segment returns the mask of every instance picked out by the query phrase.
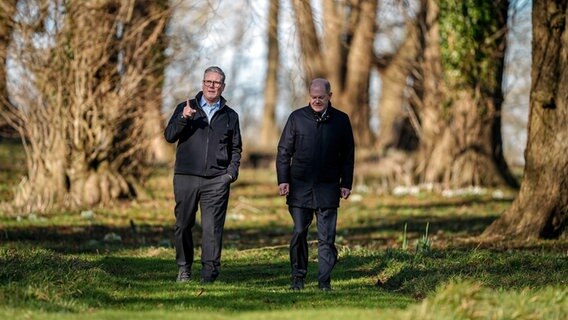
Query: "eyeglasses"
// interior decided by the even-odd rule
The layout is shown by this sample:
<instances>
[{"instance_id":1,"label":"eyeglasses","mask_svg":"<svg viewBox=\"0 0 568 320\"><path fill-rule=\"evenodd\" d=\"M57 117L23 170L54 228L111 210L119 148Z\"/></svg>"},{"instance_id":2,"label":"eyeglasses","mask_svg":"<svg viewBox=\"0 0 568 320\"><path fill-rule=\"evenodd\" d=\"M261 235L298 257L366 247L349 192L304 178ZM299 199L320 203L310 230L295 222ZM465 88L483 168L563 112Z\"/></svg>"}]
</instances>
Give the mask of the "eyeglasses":
<instances>
[{"instance_id":1,"label":"eyeglasses","mask_svg":"<svg viewBox=\"0 0 568 320\"><path fill-rule=\"evenodd\" d=\"M222 84L222 82L209 80L203 80L203 84L208 87L219 88Z\"/></svg>"}]
</instances>

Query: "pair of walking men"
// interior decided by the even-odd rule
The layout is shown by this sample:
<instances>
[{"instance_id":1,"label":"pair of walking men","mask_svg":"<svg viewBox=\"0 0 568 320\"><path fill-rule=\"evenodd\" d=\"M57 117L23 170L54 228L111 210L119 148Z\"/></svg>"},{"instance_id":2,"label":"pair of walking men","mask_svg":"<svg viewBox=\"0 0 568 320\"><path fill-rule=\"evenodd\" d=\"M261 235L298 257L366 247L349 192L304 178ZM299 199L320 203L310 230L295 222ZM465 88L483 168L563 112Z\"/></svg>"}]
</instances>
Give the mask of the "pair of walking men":
<instances>
[{"instance_id":1,"label":"pair of walking men","mask_svg":"<svg viewBox=\"0 0 568 320\"><path fill-rule=\"evenodd\" d=\"M169 143L177 142L176 159L174 173L176 263L179 268L177 281L184 282L190 280L193 260L193 245L192 229L195 223L198 206L201 210L202 238L201 247L201 282L206 283L214 282L219 275L223 232L231 184L238 178L242 147L242 143L238 116L221 95L226 86L224 73L219 67L210 67L205 70L201 90L195 98L178 104L165 130L164 136ZM341 198L348 199L352 186L354 162L354 145L352 129L348 116L331 105L331 86L327 80L319 78L312 81L309 88L309 104L291 113L283 130L278 146L276 165L279 194L287 197L287 204L294 223L293 235L290 244L290 259L292 271L292 290L302 290L308 267L308 230L315 214L317 220L318 242L318 283L321 290L331 290L331 273L337 261L337 251L335 245L337 210Z\"/></svg>"}]
</instances>

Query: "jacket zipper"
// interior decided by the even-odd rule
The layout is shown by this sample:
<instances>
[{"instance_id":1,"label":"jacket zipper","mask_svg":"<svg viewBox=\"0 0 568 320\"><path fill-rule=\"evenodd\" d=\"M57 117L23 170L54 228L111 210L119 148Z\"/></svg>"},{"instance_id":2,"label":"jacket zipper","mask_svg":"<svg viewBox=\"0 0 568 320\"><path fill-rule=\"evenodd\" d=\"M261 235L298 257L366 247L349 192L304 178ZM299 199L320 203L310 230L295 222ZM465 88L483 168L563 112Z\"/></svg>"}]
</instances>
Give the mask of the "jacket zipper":
<instances>
[{"instance_id":1,"label":"jacket zipper","mask_svg":"<svg viewBox=\"0 0 568 320\"><path fill-rule=\"evenodd\" d=\"M209 143L209 139L211 134L212 128L212 123L215 117L220 112L223 107L224 106L220 106L219 110L216 111L211 118L208 123L208 131L206 141L205 160L205 166L203 176L207 175L208 155ZM206 114L205 117L207 117Z\"/></svg>"},{"instance_id":2,"label":"jacket zipper","mask_svg":"<svg viewBox=\"0 0 568 320\"><path fill-rule=\"evenodd\" d=\"M209 137L211 132L211 128L209 123L208 131L206 137L206 144L205 155L205 159L204 176L207 174L208 158L209 140Z\"/></svg>"}]
</instances>

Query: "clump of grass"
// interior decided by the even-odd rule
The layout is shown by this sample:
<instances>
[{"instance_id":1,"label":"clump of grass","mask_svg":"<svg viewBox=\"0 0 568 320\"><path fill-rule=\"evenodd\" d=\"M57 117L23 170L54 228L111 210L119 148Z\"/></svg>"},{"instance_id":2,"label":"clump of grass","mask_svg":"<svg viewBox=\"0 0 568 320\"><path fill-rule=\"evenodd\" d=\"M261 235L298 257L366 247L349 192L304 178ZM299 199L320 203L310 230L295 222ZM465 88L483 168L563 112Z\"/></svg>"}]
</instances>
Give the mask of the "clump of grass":
<instances>
[{"instance_id":1,"label":"clump of grass","mask_svg":"<svg viewBox=\"0 0 568 320\"><path fill-rule=\"evenodd\" d=\"M405 223L404 226L403 236L402 243L402 250L407 250L408 246L407 235L407 223Z\"/></svg>"},{"instance_id":2,"label":"clump of grass","mask_svg":"<svg viewBox=\"0 0 568 320\"><path fill-rule=\"evenodd\" d=\"M489 287L521 290L527 287L566 286L568 283L564 275L567 269L564 255L555 254L524 252L493 252L485 250L432 250L428 255L416 254L399 250L388 249L382 254L371 257L374 263L369 263L370 267L375 273L377 281L376 286L385 290L406 293L418 298L430 295L439 285L457 278L477 282Z\"/></svg>"},{"instance_id":3,"label":"clump of grass","mask_svg":"<svg viewBox=\"0 0 568 320\"><path fill-rule=\"evenodd\" d=\"M428 235L429 227L429 222L427 222L424 235L419 239L416 242L416 253L418 254L422 254L426 255L430 253L431 246L431 242Z\"/></svg>"},{"instance_id":4,"label":"clump of grass","mask_svg":"<svg viewBox=\"0 0 568 320\"><path fill-rule=\"evenodd\" d=\"M79 299L87 294L96 298L96 285L105 280L105 272L96 265L76 258L67 257L52 251L40 248L25 249L21 248L0 248L0 293L0 301L3 301L2 305L15 308L20 307L35 307L47 311L78 311L86 308L78 303Z\"/></svg>"},{"instance_id":5,"label":"clump of grass","mask_svg":"<svg viewBox=\"0 0 568 320\"><path fill-rule=\"evenodd\" d=\"M568 289L564 287L547 287L536 290L525 289L518 291L512 291L496 290L484 287L477 282L465 281L452 281L447 285L441 286L433 297L427 298L419 305L411 308L405 318L410 319L537 319L568 319Z\"/></svg>"},{"instance_id":6,"label":"clump of grass","mask_svg":"<svg viewBox=\"0 0 568 320\"><path fill-rule=\"evenodd\" d=\"M427 255L431 250L431 241L429 237L429 222L427 222L425 231L424 235L420 238L416 240L415 249L417 254L422 254ZM402 238L401 250L406 251L408 248L408 242L407 225L405 222L403 231Z\"/></svg>"}]
</instances>

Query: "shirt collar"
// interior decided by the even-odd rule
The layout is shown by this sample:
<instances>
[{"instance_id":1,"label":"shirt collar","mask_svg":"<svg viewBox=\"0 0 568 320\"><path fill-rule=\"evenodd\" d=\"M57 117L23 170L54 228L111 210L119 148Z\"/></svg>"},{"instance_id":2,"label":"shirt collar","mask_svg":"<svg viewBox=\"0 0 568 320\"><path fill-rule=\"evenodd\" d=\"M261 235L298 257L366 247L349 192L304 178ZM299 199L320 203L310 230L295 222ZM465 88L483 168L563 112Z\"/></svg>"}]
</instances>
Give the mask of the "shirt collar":
<instances>
[{"instance_id":1,"label":"shirt collar","mask_svg":"<svg viewBox=\"0 0 568 320\"><path fill-rule=\"evenodd\" d=\"M200 106L202 107L206 107L210 105L205 99L203 96L202 96L200 100ZM212 104L211 105L212 108L218 108L220 105L220 98L219 100Z\"/></svg>"}]
</instances>

